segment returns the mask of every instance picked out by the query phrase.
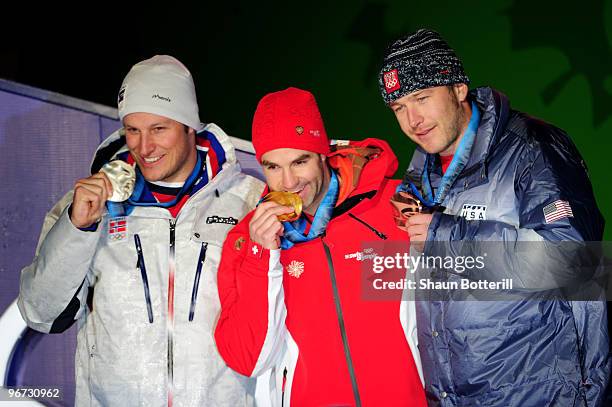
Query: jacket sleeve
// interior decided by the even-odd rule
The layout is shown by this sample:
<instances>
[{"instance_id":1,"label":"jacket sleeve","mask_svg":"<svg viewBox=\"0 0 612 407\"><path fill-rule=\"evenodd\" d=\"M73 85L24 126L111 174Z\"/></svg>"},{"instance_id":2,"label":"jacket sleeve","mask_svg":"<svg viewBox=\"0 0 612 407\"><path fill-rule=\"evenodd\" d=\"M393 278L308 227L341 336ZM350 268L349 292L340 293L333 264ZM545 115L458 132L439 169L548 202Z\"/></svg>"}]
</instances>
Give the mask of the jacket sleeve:
<instances>
[{"instance_id":1,"label":"jacket sleeve","mask_svg":"<svg viewBox=\"0 0 612 407\"><path fill-rule=\"evenodd\" d=\"M59 333L69 328L82 313L86 303L88 285L87 276L100 234L100 230L92 232L81 231L72 224L69 218L68 209L72 201L72 190L62 198L46 216L43 225L33 262L21 271L18 305L21 314L29 327L44 333Z\"/></svg>"},{"instance_id":2,"label":"jacket sleeve","mask_svg":"<svg viewBox=\"0 0 612 407\"><path fill-rule=\"evenodd\" d=\"M257 376L277 363L285 350L286 329L285 324L286 310L284 300L283 281L283 270L280 260L280 250L265 250L249 240L248 229L248 216L230 232L224 244L221 262L218 273L218 287L221 306L221 313L215 332L215 338L218 350L225 361L232 369L246 376Z\"/></svg>"},{"instance_id":3,"label":"jacket sleeve","mask_svg":"<svg viewBox=\"0 0 612 407\"><path fill-rule=\"evenodd\" d=\"M588 283L595 276L600 260L597 243L602 237L604 221L597 207L589 179L578 152L570 145L563 146L544 145L525 155L514 174L506 175L515 178L504 184L514 187L517 202L518 224L512 224L494 220L467 220L463 217L440 213L434 214L429 230L425 250L426 255L460 254L474 257L486 253L485 267L481 269L473 268L462 273L462 277L477 280L499 281L504 278L512 278L514 288L532 290L554 289ZM546 219L545 208L556 202L569 205L572 214L555 220Z\"/></svg>"}]
</instances>

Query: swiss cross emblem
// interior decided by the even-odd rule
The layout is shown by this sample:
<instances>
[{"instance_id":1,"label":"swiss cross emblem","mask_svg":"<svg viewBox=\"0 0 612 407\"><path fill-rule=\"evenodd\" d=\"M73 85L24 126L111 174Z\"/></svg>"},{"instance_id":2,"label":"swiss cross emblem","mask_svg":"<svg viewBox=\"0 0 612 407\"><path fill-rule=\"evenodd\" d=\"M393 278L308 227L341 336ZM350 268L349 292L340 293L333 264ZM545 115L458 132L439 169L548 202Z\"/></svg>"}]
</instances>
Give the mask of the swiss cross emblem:
<instances>
[{"instance_id":1,"label":"swiss cross emblem","mask_svg":"<svg viewBox=\"0 0 612 407\"><path fill-rule=\"evenodd\" d=\"M288 274L292 276L292 277L299 278L300 276L304 271L304 264L305 263L294 260L287 266L287 270Z\"/></svg>"},{"instance_id":2,"label":"swiss cross emblem","mask_svg":"<svg viewBox=\"0 0 612 407\"><path fill-rule=\"evenodd\" d=\"M384 73L383 76L385 87L387 93L390 93L400 88L400 84L398 76L397 69L395 69Z\"/></svg>"},{"instance_id":3,"label":"swiss cross emblem","mask_svg":"<svg viewBox=\"0 0 612 407\"><path fill-rule=\"evenodd\" d=\"M252 256L256 257L257 258L261 258L263 251L263 247L254 242L250 241L249 244L248 250Z\"/></svg>"}]
</instances>

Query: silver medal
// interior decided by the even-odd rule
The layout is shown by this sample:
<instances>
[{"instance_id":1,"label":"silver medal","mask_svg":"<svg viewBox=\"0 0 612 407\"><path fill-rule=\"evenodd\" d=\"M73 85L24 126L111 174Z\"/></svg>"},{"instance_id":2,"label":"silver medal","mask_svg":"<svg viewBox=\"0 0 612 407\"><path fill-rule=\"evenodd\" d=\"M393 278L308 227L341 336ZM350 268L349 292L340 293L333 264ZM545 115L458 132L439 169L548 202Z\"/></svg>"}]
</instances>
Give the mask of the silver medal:
<instances>
[{"instance_id":1,"label":"silver medal","mask_svg":"<svg viewBox=\"0 0 612 407\"><path fill-rule=\"evenodd\" d=\"M122 202L127 200L133 192L136 178L136 174L134 168L125 162L120 160L115 160L107 163L102 167L100 171L106 174L113 187L113 191L112 196L108 198L109 201L116 202Z\"/></svg>"}]
</instances>

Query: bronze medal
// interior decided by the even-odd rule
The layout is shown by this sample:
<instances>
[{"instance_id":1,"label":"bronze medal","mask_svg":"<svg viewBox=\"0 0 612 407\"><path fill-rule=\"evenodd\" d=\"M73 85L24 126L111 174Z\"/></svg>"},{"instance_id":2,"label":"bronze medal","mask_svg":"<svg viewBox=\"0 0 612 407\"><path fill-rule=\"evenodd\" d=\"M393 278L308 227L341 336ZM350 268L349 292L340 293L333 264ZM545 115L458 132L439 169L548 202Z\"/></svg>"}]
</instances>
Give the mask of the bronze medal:
<instances>
[{"instance_id":1,"label":"bronze medal","mask_svg":"<svg viewBox=\"0 0 612 407\"><path fill-rule=\"evenodd\" d=\"M393 209L393 215L397 227L403 230L406 230L406 220L410 217L418 213L427 212L427 208L424 208L420 200L411 193L402 191L401 191L394 194L390 199Z\"/></svg>"}]
</instances>

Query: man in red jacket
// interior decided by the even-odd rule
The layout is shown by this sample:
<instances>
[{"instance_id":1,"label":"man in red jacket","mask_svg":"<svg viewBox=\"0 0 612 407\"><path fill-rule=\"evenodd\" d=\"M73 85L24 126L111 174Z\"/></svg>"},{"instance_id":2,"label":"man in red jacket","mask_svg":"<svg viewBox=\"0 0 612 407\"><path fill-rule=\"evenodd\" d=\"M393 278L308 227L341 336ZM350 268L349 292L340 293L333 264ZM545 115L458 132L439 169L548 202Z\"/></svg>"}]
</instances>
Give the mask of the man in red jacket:
<instances>
[{"instance_id":1,"label":"man in red jacket","mask_svg":"<svg viewBox=\"0 0 612 407\"><path fill-rule=\"evenodd\" d=\"M387 301L373 301L364 297L362 282L368 280L367 260L368 244L386 244L399 241L408 249L408 235L395 226L390 199L400 181L389 180L397 168L397 160L386 142L374 138L358 142L340 141L330 146L316 102L311 93L294 88L265 95L258 105L253 122L253 144L270 190L299 193L303 203L303 212L298 220L281 222L278 217L294 210L271 201L263 202L230 232L224 244L218 282L222 310L215 334L218 350L229 366L246 376L260 376L257 394L259 401L269 405L320 406L426 406L419 372L414 327L402 326L399 314L407 312L398 295Z\"/></svg>"}]
</instances>

